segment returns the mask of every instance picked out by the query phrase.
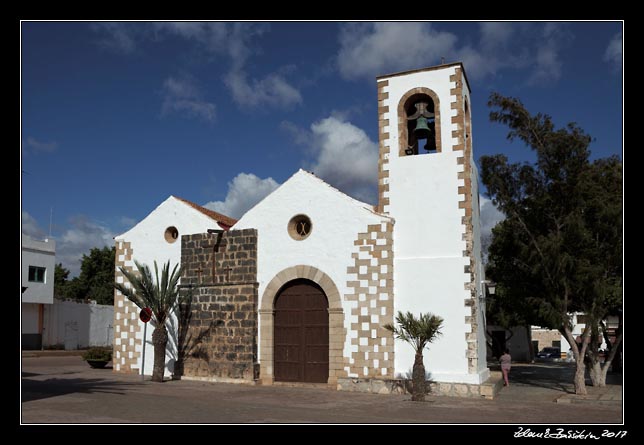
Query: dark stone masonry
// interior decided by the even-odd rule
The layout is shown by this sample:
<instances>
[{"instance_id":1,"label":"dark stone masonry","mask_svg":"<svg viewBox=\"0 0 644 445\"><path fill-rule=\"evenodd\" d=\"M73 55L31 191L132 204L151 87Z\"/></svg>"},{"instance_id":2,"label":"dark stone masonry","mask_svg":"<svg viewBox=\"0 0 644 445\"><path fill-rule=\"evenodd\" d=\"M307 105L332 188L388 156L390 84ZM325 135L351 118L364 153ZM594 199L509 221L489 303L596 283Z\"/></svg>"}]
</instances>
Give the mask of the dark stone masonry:
<instances>
[{"instance_id":1,"label":"dark stone masonry","mask_svg":"<svg viewBox=\"0 0 644 445\"><path fill-rule=\"evenodd\" d=\"M255 364L257 360L257 315L258 293L257 270L257 232L254 228L220 233L185 235L181 237L181 262L184 268L181 284L192 290L191 317L187 336L193 343L188 345L183 371L185 376L209 378L224 380L233 379L254 380L255 376Z\"/></svg>"}]
</instances>

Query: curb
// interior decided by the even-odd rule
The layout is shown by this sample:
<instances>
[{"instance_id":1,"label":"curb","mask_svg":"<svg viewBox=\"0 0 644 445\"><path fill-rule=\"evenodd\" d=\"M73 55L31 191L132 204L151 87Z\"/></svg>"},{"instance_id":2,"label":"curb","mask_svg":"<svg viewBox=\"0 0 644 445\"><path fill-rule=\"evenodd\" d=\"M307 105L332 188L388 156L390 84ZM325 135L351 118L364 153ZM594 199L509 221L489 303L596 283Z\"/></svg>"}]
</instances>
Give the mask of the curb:
<instances>
[{"instance_id":1,"label":"curb","mask_svg":"<svg viewBox=\"0 0 644 445\"><path fill-rule=\"evenodd\" d=\"M51 357L74 356L81 356L87 351L81 350L43 350L39 351L35 350L36 351L22 351L22 358L47 357Z\"/></svg>"}]
</instances>

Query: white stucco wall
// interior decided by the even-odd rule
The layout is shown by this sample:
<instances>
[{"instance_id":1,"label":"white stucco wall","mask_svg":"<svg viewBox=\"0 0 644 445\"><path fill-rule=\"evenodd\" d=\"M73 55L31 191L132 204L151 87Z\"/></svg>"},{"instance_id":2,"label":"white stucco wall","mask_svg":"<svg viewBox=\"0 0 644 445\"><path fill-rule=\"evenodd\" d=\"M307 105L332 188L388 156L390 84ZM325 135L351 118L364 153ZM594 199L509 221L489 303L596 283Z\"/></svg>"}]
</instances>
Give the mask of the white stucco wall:
<instances>
[{"instance_id":1,"label":"white stucco wall","mask_svg":"<svg viewBox=\"0 0 644 445\"><path fill-rule=\"evenodd\" d=\"M114 307L110 305L102 305L80 302L55 300L53 304L45 306L43 320L43 347L63 344L68 349L73 349L97 346L111 346L113 342L113 327Z\"/></svg>"},{"instance_id":2,"label":"white stucco wall","mask_svg":"<svg viewBox=\"0 0 644 445\"><path fill-rule=\"evenodd\" d=\"M22 303L34 303L49 304L53 303L54 274L55 266L55 240L35 240L23 234L22 237L22 264L21 268L22 276L22 286L27 288L21 296ZM29 266L44 267L46 270L44 283L29 281Z\"/></svg>"},{"instance_id":3,"label":"white stucco wall","mask_svg":"<svg viewBox=\"0 0 644 445\"><path fill-rule=\"evenodd\" d=\"M33 303L23 303L21 306L22 334L38 334L39 332L38 320L39 314L39 304Z\"/></svg>"},{"instance_id":4,"label":"white stucco wall","mask_svg":"<svg viewBox=\"0 0 644 445\"><path fill-rule=\"evenodd\" d=\"M425 365L433 380L448 382L479 383L486 379L484 329L480 320L478 332L479 373L469 374L468 367L466 333L470 331L470 325L465 323L465 317L471 315L470 309L464 305L465 299L470 298L470 292L464 289L464 285L471 277L463 270L470 260L462 255L467 246L462 237L466 227L461 223L466 211L457 205L464 197L458 194L458 187L464 185L464 180L457 177L465 166L457 164L457 158L463 155L462 151L453 151L453 146L459 139L450 137L457 128L450 118L458 113L450 107L456 99L449 91L456 86L449 78L457 69L453 66L440 69L380 78L389 82L383 91L389 94L385 103L390 109L384 116L390 123L383 129L391 137L384 143L390 147L388 158L389 205L386 209L396 221L394 233L394 296L395 311L431 312L445 319L441 337L432 343L425 355ZM398 122L397 110L399 101L407 92L416 87L427 87L437 94L440 106L441 152L399 157ZM396 340L395 365L397 373L405 374L411 370L414 358L413 349L403 342ZM479 233L478 209L473 210L475 238ZM480 262L480 246L476 241L472 247ZM473 193L479 193L473 180ZM478 196L472 203L478 208ZM479 279L476 290L480 295Z\"/></svg>"},{"instance_id":5,"label":"white stucco wall","mask_svg":"<svg viewBox=\"0 0 644 445\"><path fill-rule=\"evenodd\" d=\"M339 192L310 173L300 170L275 191L244 215L232 229L256 228L258 232L258 257L259 307L267 285L277 274L285 269L299 265L313 266L328 275L334 282L341 296L349 294L347 267L353 264L351 253L358 233L366 231L368 225L380 223L388 219L374 213L370 209L370 205L353 199ZM305 214L312 220L312 233L304 240L298 241L291 238L286 228L291 218L299 214ZM345 357L351 357L351 346L348 339L351 329L351 323L357 323L357 318L350 315L356 303L347 301L343 297L344 325L347 331L343 353Z\"/></svg>"},{"instance_id":6,"label":"white stucco wall","mask_svg":"<svg viewBox=\"0 0 644 445\"><path fill-rule=\"evenodd\" d=\"M177 198L170 196L145 218L131 229L123 234L115 237L115 241L123 240L131 243L133 254L132 261L125 263L136 271L134 260L147 265L154 271L153 266L155 260L160 268L170 259L171 271L175 264L179 264L181 259L181 245L180 236L190 234L203 233L210 229L221 229L213 219L193 208ZM166 353L166 375L171 376L176 358L176 329L171 329L178 324L174 315L168 323L169 342ZM153 354L152 333L155 325L150 321L146 334L144 375L151 375L153 367ZM173 243L168 243L164 236L166 229L171 226L176 227L179 233L179 238ZM143 323L138 320L138 329L136 338L143 338ZM120 346L119 334L115 332L115 346ZM141 365L141 358L136 362L139 370Z\"/></svg>"}]
</instances>

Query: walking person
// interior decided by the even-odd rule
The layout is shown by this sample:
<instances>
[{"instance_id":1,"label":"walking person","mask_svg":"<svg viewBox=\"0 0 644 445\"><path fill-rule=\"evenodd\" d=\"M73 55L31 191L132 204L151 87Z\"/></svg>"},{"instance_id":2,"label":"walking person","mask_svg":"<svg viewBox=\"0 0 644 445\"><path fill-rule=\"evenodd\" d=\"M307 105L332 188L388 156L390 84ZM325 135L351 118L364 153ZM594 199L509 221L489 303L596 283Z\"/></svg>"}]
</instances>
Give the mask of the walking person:
<instances>
[{"instance_id":1,"label":"walking person","mask_svg":"<svg viewBox=\"0 0 644 445\"><path fill-rule=\"evenodd\" d=\"M509 349L507 347L504 351L504 353L500 358L501 369L503 374L504 382L504 386L509 386L509 382L508 375L511 368L511 357L509 353Z\"/></svg>"}]
</instances>

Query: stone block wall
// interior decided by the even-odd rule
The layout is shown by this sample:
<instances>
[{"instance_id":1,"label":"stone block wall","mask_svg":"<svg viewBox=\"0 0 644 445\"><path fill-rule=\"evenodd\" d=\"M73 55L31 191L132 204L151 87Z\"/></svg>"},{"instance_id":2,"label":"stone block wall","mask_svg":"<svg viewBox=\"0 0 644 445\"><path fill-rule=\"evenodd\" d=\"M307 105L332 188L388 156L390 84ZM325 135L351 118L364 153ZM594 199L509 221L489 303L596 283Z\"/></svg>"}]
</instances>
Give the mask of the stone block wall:
<instances>
[{"instance_id":1,"label":"stone block wall","mask_svg":"<svg viewBox=\"0 0 644 445\"><path fill-rule=\"evenodd\" d=\"M184 270L181 283L192 291L191 317L189 327L189 336L202 339L199 344L188 350L184 365L184 376L203 378L220 381L235 380L251 381L257 377L255 371L257 359L257 315L258 293L257 270L257 232L254 228L224 232L187 235L182 236L182 251L181 260Z\"/></svg>"},{"instance_id":2,"label":"stone block wall","mask_svg":"<svg viewBox=\"0 0 644 445\"><path fill-rule=\"evenodd\" d=\"M466 398L481 398L492 400L499 392L502 388L503 381L500 372L492 372L490 379L481 385L471 384L426 381L426 394L433 396L444 396ZM339 378L337 384L337 391L360 392L382 394L411 394L413 389L411 380L405 379L387 379L365 378Z\"/></svg>"}]
</instances>

